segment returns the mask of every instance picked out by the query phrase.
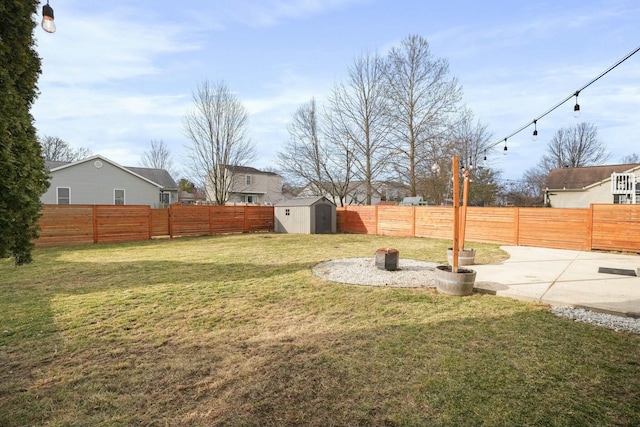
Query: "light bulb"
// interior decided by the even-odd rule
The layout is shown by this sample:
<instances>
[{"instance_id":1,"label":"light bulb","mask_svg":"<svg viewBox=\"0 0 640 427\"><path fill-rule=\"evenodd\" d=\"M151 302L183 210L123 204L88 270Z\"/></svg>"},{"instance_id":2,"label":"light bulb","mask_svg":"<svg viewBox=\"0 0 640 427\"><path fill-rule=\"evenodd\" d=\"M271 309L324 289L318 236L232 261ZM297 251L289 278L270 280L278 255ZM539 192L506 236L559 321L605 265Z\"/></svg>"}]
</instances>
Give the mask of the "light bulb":
<instances>
[{"instance_id":1,"label":"light bulb","mask_svg":"<svg viewBox=\"0 0 640 427\"><path fill-rule=\"evenodd\" d=\"M41 26L44 30L49 33L53 33L57 30L54 21L54 16L53 9L49 5L47 1L47 4L43 6L42 16L43 15Z\"/></svg>"},{"instance_id":2,"label":"light bulb","mask_svg":"<svg viewBox=\"0 0 640 427\"><path fill-rule=\"evenodd\" d=\"M579 104L576 103L574 107L573 117L578 118L580 117L580 108Z\"/></svg>"},{"instance_id":3,"label":"light bulb","mask_svg":"<svg viewBox=\"0 0 640 427\"><path fill-rule=\"evenodd\" d=\"M506 157L508 149L507 146L507 140L505 137L504 141L505 145L503 151L503 153Z\"/></svg>"},{"instance_id":4,"label":"light bulb","mask_svg":"<svg viewBox=\"0 0 640 427\"><path fill-rule=\"evenodd\" d=\"M537 141L538 137L538 131L536 130L534 130L532 135L532 139L533 141Z\"/></svg>"}]
</instances>

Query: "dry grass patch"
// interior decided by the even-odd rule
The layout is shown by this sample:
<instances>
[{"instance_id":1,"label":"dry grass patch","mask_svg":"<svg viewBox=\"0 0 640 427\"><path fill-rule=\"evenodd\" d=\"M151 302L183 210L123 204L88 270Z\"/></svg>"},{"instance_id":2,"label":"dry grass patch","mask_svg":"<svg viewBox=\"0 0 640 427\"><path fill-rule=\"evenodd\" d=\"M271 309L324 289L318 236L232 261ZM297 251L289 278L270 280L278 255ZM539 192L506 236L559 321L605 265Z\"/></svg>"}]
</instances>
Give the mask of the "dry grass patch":
<instances>
[{"instance_id":1,"label":"dry grass patch","mask_svg":"<svg viewBox=\"0 0 640 427\"><path fill-rule=\"evenodd\" d=\"M445 262L447 241L346 235L308 236L258 234L57 249L36 250L34 264L17 269L7 260L0 260L0 425L93 426L148 426L422 425L631 425L640 420L640 337L557 318L544 307L481 294L463 298L441 296L431 290L375 288L328 283L312 275L310 269L318 262L334 258L372 256L377 247L398 247L401 257ZM505 256L495 245L475 245L478 260L497 261Z\"/></svg>"}]
</instances>

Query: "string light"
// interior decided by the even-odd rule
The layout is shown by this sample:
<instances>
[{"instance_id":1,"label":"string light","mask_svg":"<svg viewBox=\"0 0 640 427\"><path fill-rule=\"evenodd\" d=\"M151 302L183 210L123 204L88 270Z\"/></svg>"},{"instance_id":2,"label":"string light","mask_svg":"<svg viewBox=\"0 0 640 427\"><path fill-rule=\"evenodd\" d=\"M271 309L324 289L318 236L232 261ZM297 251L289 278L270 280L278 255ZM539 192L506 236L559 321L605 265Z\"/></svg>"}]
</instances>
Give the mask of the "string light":
<instances>
[{"instance_id":1,"label":"string light","mask_svg":"<svg viewBox=\"0 0 640 427\"><path fill-rule=\"evenodd\" d=\"M47 4L43 6L42 15L42 20L41 25L44 30L49 33L53 33L57 30L54 21L54 13L53 8L49 5L49 1L47 0Z\"/></svg>"},{"instance_id":2,"label":"string light","mask_svg":"<svg viewBox=\"0 0 640 427\"><path fill-rule=\"evenodd\" d=\"M530 126L532 124L534 124L534 130L533 137L537 137L537 121L538 121L546 116L574 97L576 97L576 103L574 107L574 115L580 113L580 107L577 100L579 93L597 81L611 71L620 65L640 50L640 46L639 46L633 50L590 81L582 87L550 108L531 122L528 122L524 125L505 137L504 140L505 146L503 150L505 155L507 151L506 140L514 136ZM497 141L485 148L491 148L500 144L503 140L497 140Z\"/></svg>"},{"instance_id":3,"label":"string light","mask_svg":"<svg viewBox=\"0 0 640 427\"><path fill-rule=\"evenodd\" d=\"M578 98L579 92L578 90L575 94L576 99L576 103L574 107L574 112L573 114L575 118L579 118L580 116L580 107L578 103Z\"/></svg>"},{"instance_id":4,"label":"string light","mask_svg":"<svg viewBox=\"0 0 640 427\"><path fill-rule=\"evenodd\" d=\"M537 124L537 120L534 120L533 122L534 126L534 130L532 135L532 139L534 142L537 141L538 137Z\"/></svg>"}]
</instances>

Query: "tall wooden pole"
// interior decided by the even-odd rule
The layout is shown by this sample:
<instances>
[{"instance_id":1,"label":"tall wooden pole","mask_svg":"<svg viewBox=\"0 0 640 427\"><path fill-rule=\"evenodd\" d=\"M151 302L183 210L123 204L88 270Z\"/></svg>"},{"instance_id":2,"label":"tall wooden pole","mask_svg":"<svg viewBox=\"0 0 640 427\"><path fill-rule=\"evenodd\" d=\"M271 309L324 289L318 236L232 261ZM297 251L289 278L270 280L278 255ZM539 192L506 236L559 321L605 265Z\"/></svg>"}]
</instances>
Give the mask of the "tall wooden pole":
<instances>
[{"instance_id":1,"label":"tall wooden pole","mask_svg":"<svg viewBox=\"0 0 640 427\"><path fill-rule=\"evenodd\" d=\"M468 201L469 183L469 171L468 169L464 171L463 190L463 200L461 212L460 227L460 235L459 237L460 241L459 245L462 252L465 248L465 241L466 221Z\"/></svg>"},{"instance_id":2,"label":"tall wooden pole","mask_svg":"<svg viewBox=\"0 0 640 427\"><path fill-rule=\"evenodd\" d=\"M460 206L459 195L459 173L458 156L453 156L452 162L453 184L453 209L454 213L453 224L453 257L452 273L458 273L458 269L459 233L460 229L459 218L459 210Z\"/></svg>"}]
</instances>

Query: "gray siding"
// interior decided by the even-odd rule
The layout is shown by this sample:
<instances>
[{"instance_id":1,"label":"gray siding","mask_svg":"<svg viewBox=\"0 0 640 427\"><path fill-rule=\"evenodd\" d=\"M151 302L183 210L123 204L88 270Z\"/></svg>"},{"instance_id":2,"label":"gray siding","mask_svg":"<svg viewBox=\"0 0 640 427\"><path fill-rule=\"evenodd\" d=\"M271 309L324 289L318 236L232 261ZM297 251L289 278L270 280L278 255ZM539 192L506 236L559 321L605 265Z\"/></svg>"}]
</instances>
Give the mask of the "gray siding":
<instances>
[{"instance_id":1,"label":"gray siding","mask_svg":"<svg viewBox=\"0 0 640 427\"><path fill-rule=\"evenodd\" d=\"M70 204L105 204L110 205L114 204L114 189L125 189L125 205L148 205L154 208L159 202L159 189L151 183L105 161L98 159L88 161L55 171L51 173L51 184L47 192L41 197L41 201L46 204L56 204L56 187L70 187ZM100 160L102 164L101 169L94 166L95 160Z\"/></svg>"},{"instance_id":2,"label":"gray siding","mask_svg":"<svg viewBox=\"0 0 640 427\"><path fill-rule=\"evenodd\" d=\"M289 233L310 234L313 229L312 226L312 218L311 214L312 208L308 206L298 206L288 207L284 206L282 207L275 207L274 211L276 223L276 232ZM289 210L290 215L286 215L286 210Z\"/></svg>"}]
</instances>

